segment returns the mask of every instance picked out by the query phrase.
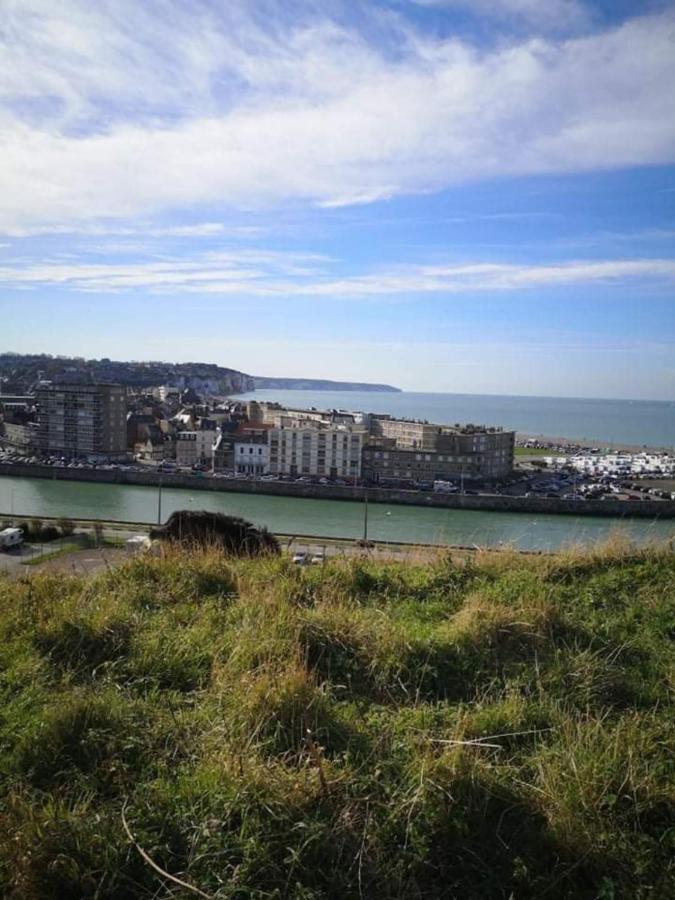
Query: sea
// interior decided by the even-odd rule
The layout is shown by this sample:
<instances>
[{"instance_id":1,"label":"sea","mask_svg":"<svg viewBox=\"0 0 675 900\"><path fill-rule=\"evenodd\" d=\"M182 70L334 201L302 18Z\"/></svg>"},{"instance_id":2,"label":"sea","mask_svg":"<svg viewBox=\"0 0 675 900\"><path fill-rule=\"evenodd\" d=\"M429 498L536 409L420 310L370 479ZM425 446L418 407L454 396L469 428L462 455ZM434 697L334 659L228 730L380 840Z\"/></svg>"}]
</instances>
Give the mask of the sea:
<instances>
[{"instance_id":1,"label":"sea","mask_svg":"<svg viewBox=\"0 0 675 900\"><path fill-rule=\"evenodd\" d=\"M675 450L675 401L562 398L498 395L406 392L309 391L268 389L235 396L238 399L256 399L262 401L275 401L292 407L367 411L425 420L442 424L467 423L478 425L500 426L533 437L559 437L591 445L614 444Z\"/></svg>"}]
</instances>

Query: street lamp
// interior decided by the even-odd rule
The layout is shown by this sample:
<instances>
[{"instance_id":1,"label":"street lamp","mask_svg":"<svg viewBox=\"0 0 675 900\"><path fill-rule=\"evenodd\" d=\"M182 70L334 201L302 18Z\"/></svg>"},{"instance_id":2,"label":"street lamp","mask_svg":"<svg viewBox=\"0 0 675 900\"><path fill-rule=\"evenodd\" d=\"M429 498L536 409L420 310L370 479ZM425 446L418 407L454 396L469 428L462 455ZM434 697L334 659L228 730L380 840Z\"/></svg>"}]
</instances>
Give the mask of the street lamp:
<instances>
[{"instance_id":1,"label":"street lamp","mask_svg":"<svg viewBox=\"0 0 675 900\"><path fill-rule=\"evenodd\" d=\"M162 477L160 473L158 488L158 498L157 521L157 525L161 526L162 523L161 518L162 496Z\"/></svg>"}]
</instances>

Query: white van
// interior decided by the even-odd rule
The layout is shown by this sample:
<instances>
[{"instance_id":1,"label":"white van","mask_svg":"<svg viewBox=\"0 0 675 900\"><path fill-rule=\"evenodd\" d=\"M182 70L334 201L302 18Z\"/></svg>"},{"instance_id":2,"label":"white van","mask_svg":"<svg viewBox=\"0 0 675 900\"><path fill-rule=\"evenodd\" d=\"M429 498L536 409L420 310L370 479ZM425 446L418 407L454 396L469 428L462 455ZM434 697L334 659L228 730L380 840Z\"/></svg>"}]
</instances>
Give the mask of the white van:
<instances>
[{"instance_id":1,"label":"white van","mask_svg":"<svg viewBox=\"0 0 675 900\"><path fill-rule=\"evenodd\" d=\"M19 546L23 543L23 531L21 528L9 527L1 531L0 532L0 549L8 549Z\"/></svg>"}]
</instances>

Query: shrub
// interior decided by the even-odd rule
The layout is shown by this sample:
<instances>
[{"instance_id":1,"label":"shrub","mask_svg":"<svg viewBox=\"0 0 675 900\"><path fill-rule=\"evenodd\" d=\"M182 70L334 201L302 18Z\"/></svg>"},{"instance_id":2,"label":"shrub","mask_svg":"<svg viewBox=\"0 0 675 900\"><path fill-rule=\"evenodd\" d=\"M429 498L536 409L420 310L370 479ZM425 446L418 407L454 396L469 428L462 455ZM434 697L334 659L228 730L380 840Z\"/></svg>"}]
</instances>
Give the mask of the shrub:
<instances>
[{"instance_id":1,"label":"shrub","mask_svg":"<svg viewBox=\"0 0 675 900\"><path fill-rule=\"evenodd\" d=\"M75 530L75 526L73 522L67 518L63 517L58 520L57 525L60 531L62 536L71 536Z\"/></svg>"},{"instance_id":2,"label":"shrub","mask_svg":"<svg viewBox=\"0 0 675 900\"><path fill-rule=\"evenodd\" d=\"M189 546L219 545L227 552L235 555L252 556L265 553L272 554L279 554L279 544L275 537L264 528L258 528L247 521L237 517L202 511L183 510L172 513L164 526L151 530L151 537L182 543Z\"/></svg>"}]
</instances>

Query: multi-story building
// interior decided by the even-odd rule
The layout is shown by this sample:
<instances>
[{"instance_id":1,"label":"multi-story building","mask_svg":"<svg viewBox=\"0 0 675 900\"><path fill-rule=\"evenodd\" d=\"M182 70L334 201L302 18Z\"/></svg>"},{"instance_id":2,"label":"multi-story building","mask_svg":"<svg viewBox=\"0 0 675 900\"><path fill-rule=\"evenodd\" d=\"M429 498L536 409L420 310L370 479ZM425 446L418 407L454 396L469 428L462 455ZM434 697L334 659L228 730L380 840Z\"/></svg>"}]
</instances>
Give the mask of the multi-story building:
<instances>
[{"instance_id":1,"label":"multi-story building","mask_svg":"<svg viewBox=\"0 0 675 900\"><path fill-rule=\"evenodd\" d=\"M183 431L177 432L175 436L176 464L183 467L191 467L195 465L212 465L216 433L210 429L205 430Z\"/></svg>"},{"instance_id":2,"label":"multi-story building","mask_svg":"<svg viewBox=\"0 0 675 900\"><path fill-rule=\"evenodd\" d=\"M240 425L234 433L234 468L235 474L246 475L261 475L269 473L269 434L272 426L257 422L248 426Z\"/></svg>"},{"instance_id":3,"label":"multi-story building","mask_svg":"<svg viewBox=\"0 0 675 900\"><path fill-rule=\"evenodd\" d=\"M269 473L296 476L322 477L354 481L360 478L362 453L367 433L364 429L345 425L333 425L318 421L309 420L305 421L282 417L278 426L273 428L269 434L270 458Z\"/></svg>"},{"instance_id":4,"label":"multi-story building","mask_svg":"<svg viewBox=\"0 0 675 900\"><path fill-rule=\"evenodd\" d=\"M437 435L442 431L443 426L411 420L401 419L396 419L383 415L371 415L370 420L370 433L375 443L379 439L385 441L393 441L396 447L403 449L435 450Z\"/></svg>"},{"instance_id":5,"label":"multi-story building","mask_svg":"<svg viewBox=\"0 0 675 900\"><path fill-rule=\"evenodd\" d=\"M233 472L235 464L234 461L234 448L235 442L231 434L219 428L216 437L214 444L214 469L223 472Z\"/></svg>"},{"instance_id":6,"label":"multi-story building","mask_svg":"<svg viewBox=\"0 0 675 900\"><path fill-rule=\"evenodd\" d=\"M36 423L17 418L10 417L6 417L0 426L0 445L7 449L23 454L31 453L35 451L37 440L37 427Z\"/></svg>"},{"instance_id":7,"label":"multi-story building","mask_svg":"<svg viewBox=\"0 0 675 900\"><path fill-rule=\"evenodd\" d=\"M372 482L404 481L417 482L430 482L449 479L496 480L507 476L513 468L515 433L495 428L491 429L475 426L443 426L374 417L371 421L371 439L363 454L363 474L365 479Z\"/></svg>"},{"instance_id":8,"label":"multi-story building","mask_svg":"<svg viewBox=\"0 0 675 900\"><path fill-rule=\"evenodd\" d=\"M41 452L68 456L101 459L123 458L126 454L127 433L126 424L126 392L123 386L112 384L75 384L41 383L36 392L36 400L38 411L38 448Z\"/></svg>"}]
</instances>

